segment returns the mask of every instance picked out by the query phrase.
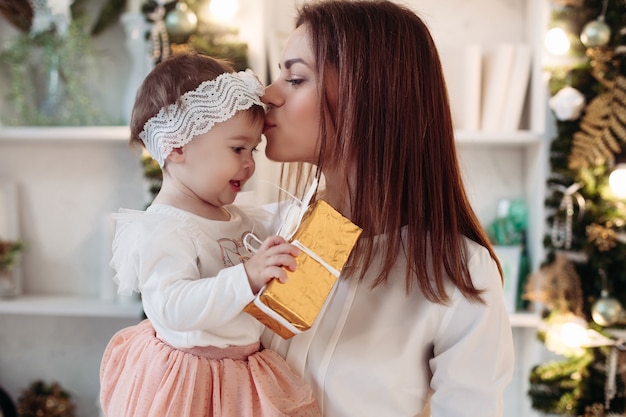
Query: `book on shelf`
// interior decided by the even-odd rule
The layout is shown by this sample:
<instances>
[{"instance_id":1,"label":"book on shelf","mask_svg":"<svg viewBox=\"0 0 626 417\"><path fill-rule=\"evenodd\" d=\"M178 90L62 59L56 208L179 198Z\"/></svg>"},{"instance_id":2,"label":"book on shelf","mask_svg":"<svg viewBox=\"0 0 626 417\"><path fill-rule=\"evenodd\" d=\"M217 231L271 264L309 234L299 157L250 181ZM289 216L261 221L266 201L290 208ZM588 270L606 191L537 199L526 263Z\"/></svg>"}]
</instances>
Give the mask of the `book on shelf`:
<instances>
[{"instance_id":1,"label":"book on shelf","mask_svg":"<svg viewBox=\"0 0 626 417\"><path fill-rule=\"evenodd\" d=\"M481 130L488 132L509 132L518 130L520 123L529 83L531 64L531 51L528 44L500 43L494 49L484 56L483 69L483 78Z\"/></svg>"},{"instance_id":2,"label":"book on shelf","mask_svg":"<svg viewBox=\"0 0 626 417\"><path fill-rule=\"evenodd\" d=\"M482 47L476 43L465 46L445 46L440 49L441 60L448 91L453 122L455 129L466 131L478 131L480 127L481 97Z\"/></svg>"},{"instance_id":3,"label":"book on shelf","mask_svg":"<svg viewBox=\"0 0 626 417\"><path fill-rule=\"evenodd\" d=\"M512 68L515 48L513 44L507 43L501 43L496 46L494 50L484 55L483 78L482 111L481 127L482 131L493 132L500 130L500 123L504 113L504 109L508 88L509 75Z\"/></svg>"},{"instance_id":4,"label":"book on shelf","mask_svg":"<svg viewBox=\"0 0 626 417\"><path fill-rule=\"evenodd\" d=\"M530 46L526 44L519 44L515 46L515 53L509 79L509 91L506 97L505 110L502 120L501 130L505 132L517 131L519 129L529 85L531 69L532 55Z\"/></svg>"}]
</instances>

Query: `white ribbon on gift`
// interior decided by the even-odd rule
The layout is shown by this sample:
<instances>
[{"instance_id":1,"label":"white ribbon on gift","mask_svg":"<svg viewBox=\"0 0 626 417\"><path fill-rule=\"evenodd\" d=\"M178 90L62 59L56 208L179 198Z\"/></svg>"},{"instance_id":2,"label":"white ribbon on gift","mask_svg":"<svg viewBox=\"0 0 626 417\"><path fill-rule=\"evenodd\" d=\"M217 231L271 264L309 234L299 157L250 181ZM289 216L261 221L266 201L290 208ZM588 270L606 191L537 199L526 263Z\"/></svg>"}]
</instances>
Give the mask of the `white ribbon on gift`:
<instances>
[{"instance_id":1,"label":"white ribbon on gift","mask_svg":"<svg viewBox=\"0 0 626 417\"><path fill-rule=\"evenodd\" d=\"M317 189L318 183L318 179L316 176L301 201L297 201L301 204L291 204L288 208L282 223L277 232L278 235L283 237L288 241L291 239L299 227L312 198ZM294 208L297 208L297 215L294 219L293 217Z\"/></svg>"},{"instance_id":2,"label":"white ribbon on gift","mask_svg":"<svg viewBox=\"0 0 626 417\"><path fill-rule=\"evenodd\" d=\"M284 215L280 226L276 234L288 241L293 237L298 229L307 210L310 202L317 188L318 180L316 176L301 201L287 192L296 202L289 205ZM257 308L294 334L299 334L303 331L297 328L285 318L270 308L261 301L260 297L266 286L263 286L253 301ZM332 274L338 278L341 272L328 264L322 257L297 240L293 240L292 244L297 247L310 257L319 263ZM256 249L249 240L252 240L258 244L262 243L260 239L251 232L246 235L243 240L245 248L252 253L256 253Z\"/></svg>"},{"instance_id":3,"label":"white ribbon on gift","mask_svg":"<svg viewBox=\"0 0 626 417\"><path fill-rule=\"evenodd\" d=\"M257 308L280 324L280 325L288 330L295 335L303 332L297 328L290 322L282 316L270 308L261 301L260 297L266 286L263 286L257 295L254 299L254 303ZM339 278L340 272L325 261L313 251L297 240L295 240L291 243L299 248L309 256L318 262L336 277Z\"/></svg>"},{"instance_id":4,"label":"white ribbon on gift","mask_svg":"<svg viewBox=\"0 0 626 417\"><path fill-rule=\"evenodd\" d=\"M276 321L283 327L295 335L303 332L297 328L290 322L282 316L270 308L261 301L260 297L265 287L265 285L259 292L253 301L255 306L261 311L269 317Z\"/></svg>"},{"instance_id":5,"label":"white ribbon on gift","mask_svg":"<svg viewBox=\"0 0 626 417\"><path fill-rule=\"evenodd\" d=\"M318 183L318 179L316 176L309 187L302 200L300 200L285 190L283 191L296 201L292 203L287 207L282 219L280 226L275 234L282 237L288 241L292 238L299 227L301 223L305 213L314 194L317 189ZM245 247L249 252L254 254L257 250L250 240L259 245L263 242L252 232L245 234L243 239L243 243Z\"/></svg>"},{"instance_id":6,"label":"white ribbon on gift","mask_svg":"<svg viewBox=\"0 0 626 417\"><path fill-rule=\"evenodd\" d=\"M336 277L339 278L340 272L325 261L318 255L313 251L297 240L295 240L291 243L295 246L299 248L309 256L315 260L319 263Z\"/></svg>"}]
</instances>

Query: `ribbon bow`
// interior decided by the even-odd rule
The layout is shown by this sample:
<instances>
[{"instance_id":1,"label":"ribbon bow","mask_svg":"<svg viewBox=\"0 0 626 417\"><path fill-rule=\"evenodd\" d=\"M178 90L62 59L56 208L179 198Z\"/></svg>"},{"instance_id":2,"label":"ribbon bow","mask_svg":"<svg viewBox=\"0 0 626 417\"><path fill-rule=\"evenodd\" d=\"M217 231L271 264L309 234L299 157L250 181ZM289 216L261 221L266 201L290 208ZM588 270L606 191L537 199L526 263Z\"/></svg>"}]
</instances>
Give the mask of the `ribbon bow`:
<instances>
[{"instance_id":1,"label":"ribbon bow","mask_svg":"<svg viewBox=\"0 0 626 417\"><path fill-rule=\"evenodd\" d=\"M318 178L315 177L304 196L302 200L301 200L284 190L295 201L287 207L283 215L281 223L275 234L282 237L288 242L293 237L300 225L311 200L318 186ZM250 232L244 237L243 242L247 250L252 253L256 253L256 249L250 241L251 240L260 245L262 242L254 233Z\"/></svg>"},{"instance_id":2,"label":"ribbon bow","mask_svg":"<svg viewBox=\"0 0 626 417\"><path fill-rule=\"evenodd\" d=\"M551 239L552 245L556 248L562 248L568 250L571 248L572 238L572 227L574 212L574 198L578 207L578 220L582 219L585 209L585 198L577 191L583 186L579 183L575 183L567 187L560 185L555 185L552 187L562 192L563 196L558 209L565 212L565 220L560 220L556 215L555 217L551 233Z\"/></svg>"}]
</instances>

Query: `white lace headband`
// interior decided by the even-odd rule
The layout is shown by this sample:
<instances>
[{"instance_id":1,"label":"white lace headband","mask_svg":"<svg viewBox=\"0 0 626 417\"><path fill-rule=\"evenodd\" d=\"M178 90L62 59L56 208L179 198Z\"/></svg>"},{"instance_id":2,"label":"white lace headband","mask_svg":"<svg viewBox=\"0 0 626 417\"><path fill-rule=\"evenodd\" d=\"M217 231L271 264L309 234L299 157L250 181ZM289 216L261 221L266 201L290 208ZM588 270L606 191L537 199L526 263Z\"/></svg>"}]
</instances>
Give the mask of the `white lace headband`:
<instances>
[{"instance_id":1,"label":"white lace headband","mask_svg":"<svg viewBox=\"0 0 626 417\"><path fill-rule=\"evenodd\" d=\"M213 80L203 82L195 90L184 93L178 102L167 106L161 109L158 114L148 120L145 124L143 130L139 135L151 156L163 167L165 160L172 150L183 146L191 141L195 137L206 133L217 123L223 122L231 118L239 111L248 109L254 105L263 106L260 98L264 93L264 88L254 73L249 69L244 72L221 74Z\"/></svg>"}]
</instances>

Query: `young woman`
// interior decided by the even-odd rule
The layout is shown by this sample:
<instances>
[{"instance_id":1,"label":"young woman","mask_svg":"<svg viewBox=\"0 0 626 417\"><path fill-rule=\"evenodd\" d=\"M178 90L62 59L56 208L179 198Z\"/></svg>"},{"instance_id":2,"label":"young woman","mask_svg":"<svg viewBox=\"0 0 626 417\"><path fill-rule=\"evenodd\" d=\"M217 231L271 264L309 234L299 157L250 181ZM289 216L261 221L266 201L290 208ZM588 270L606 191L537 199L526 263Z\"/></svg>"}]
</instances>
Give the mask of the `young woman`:
<instances>
[{"instance_id":1,"label":"young woman","mask_svg":"<svg viewBox=\"0 0 626 417\"><path fill-rule=\"evenodd\" d=\"M268 331L263 338L264 345L278 351L310 383L325 417L373 416L493 417L502 415L502 394L513 373L513 349L511 329L503 299L501 267L467 199L457 159L449 103L437 50L424 22L408 8L386 1L329 1L309 3L300 8L295 29L282 52L279 77L267 88L262 100L268 107L264 132L267 139L266 154L272 161L310 163L310 175L322 175L326 185L318 194L364 230L363 234L338 284L311 330L286 341Z\"/></svg>"},{"instance_id":2,"label":"young woman","mask_svg":"<svg viewBox=\"0 0 626 417\"><path fill-rule=\"evenodd\" d=\"M265 326L242 310L271 278L286 279L284 268L294 269L298 249L276 236L268 237L253 256L242 242L249 232L263 235L247 212L232 204L237 194L255 171L254 152L261 139L264 112L259 97L264 90L252 72L234 73L229 65L202 55L186 54L173 57L157 65L144 81L137 95L131 122L131 142L143 145L163 169L163 184L152 204L144 211L123 210L117 214L112 263L121 293L140 292L147 320L120 331L112 338L103 356L100 375L102 408L108 417L303 417L320 415L310 389L274 351L260 349L260 336Z\"/></svg>"}]
</instances>

